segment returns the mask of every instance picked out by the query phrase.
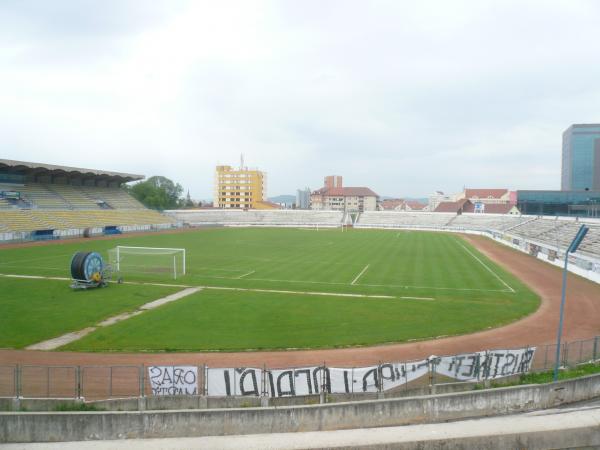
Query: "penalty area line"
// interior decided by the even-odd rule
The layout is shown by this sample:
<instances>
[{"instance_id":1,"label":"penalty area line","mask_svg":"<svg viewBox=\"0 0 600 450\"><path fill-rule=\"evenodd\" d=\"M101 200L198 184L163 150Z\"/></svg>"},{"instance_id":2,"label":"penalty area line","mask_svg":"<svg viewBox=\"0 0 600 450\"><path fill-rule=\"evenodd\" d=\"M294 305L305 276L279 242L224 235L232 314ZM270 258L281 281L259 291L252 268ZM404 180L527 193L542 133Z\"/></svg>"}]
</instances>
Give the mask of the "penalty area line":
<instances>
[{"instance_id":1,"label":"penalty area line","mask_svg":"<svg viewBox=\"0 0 600 450\"><path fill-rule=\"evenodd\" d=\"M254 273L255 273L255 270L253 270L236 277L237 279L241 279L245 277Z\"/></svg>"},{"instance_id":2,"label":"penalty area line","mask_svg":"<svg viewBox=\"0 0 600 450\"><path fill-rule=\"evenodd\" d=\"M351 283L351 285L355 285L356 283L360 278L366 271L369 267L369 264L367 264L362 270L354 279Z\"/></svg>"}]
</instances>

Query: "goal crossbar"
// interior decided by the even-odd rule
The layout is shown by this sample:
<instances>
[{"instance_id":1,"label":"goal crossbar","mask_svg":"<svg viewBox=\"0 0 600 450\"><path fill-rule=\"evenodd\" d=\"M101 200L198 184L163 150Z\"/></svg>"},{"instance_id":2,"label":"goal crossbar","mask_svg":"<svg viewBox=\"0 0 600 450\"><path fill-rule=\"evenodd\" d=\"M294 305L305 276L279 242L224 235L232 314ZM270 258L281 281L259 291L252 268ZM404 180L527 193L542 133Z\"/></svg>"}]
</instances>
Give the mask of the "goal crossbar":
<instances>
[{"instance_id":1,"label":"goal crossbar","mask_svg":"<svg viewBox=\"0 0 600 450\"><path fill-rule=\"evenodd\" d=\"M184 276L186 273L186 248L173 248L151 247L129 246L116 246L114 250L116 250L116 271L120 271L121 253L122 249L126 251L133 250L132 253L143 254L151 254L154 252L158 254L173 254L182 253L182 263L181 272ZM176 256L173 256L173 274L175 279L177 276L177 261Z\"/></svg>"}]
</instances>

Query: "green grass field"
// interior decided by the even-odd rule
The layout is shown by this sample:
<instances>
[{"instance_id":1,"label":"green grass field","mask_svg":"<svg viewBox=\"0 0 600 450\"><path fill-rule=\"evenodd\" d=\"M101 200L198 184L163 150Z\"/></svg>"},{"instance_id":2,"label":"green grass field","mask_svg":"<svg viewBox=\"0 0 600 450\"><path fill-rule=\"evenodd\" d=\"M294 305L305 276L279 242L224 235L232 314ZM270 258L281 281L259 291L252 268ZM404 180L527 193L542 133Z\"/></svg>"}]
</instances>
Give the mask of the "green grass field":
<instances>
[{"instance_id":1,"label":"green grass field","mask_svg":"<svg viewBox=\"0 0 600 450\"><path fill-rule=\"evenodd\" d=\"M165 288L146 283L205 286L201 292L97 331L67 346L69 350L102 351L225 350L340 347L404 341L467 333L508 323L533 312L539 304L538 298L518 280L489 260L459 236L441 233L380 230L324 230L241 228L213 228L183 233L120 237L115 239L9 249L0 249L0 273L68 277L70 258L75 251L94 250L104 253L117 245L185 248L187 252L187 274L174 281L169 271L123 273L125 281L144 284L115 284L95 292L71 292L66 281L36 281L0 277L0 291L12 293L0 299L0 315L7 324L20 323L20 316L44 306L42 315L69 317L69 330L84 328L97 316L133 306L131 293L138 293L149 301L166 295ZM19 347L59 331L48 323L48 332L42 327L13 326L12 332L0 333L0 347ZM99 311L90 312L91 304Z\"/></svg>"}]
</instances>

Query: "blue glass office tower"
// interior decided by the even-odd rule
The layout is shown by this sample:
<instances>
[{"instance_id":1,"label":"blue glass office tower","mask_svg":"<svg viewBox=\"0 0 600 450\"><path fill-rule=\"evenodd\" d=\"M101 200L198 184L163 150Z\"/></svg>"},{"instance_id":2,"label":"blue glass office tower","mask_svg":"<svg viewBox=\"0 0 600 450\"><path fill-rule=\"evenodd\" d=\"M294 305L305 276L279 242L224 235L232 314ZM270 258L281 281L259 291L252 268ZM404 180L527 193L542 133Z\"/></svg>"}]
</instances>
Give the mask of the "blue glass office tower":
<instances>
[{"instance_id":1,"label":"blue glass office tower","mask_svg":"<svg viewBox=\"0 0 600 450\"><path fill-rule=\"evenodd\" d=\"M600 124L574 124L567 129L563 134L561 191L600 191Z\"/></svg>"}]
</instances>

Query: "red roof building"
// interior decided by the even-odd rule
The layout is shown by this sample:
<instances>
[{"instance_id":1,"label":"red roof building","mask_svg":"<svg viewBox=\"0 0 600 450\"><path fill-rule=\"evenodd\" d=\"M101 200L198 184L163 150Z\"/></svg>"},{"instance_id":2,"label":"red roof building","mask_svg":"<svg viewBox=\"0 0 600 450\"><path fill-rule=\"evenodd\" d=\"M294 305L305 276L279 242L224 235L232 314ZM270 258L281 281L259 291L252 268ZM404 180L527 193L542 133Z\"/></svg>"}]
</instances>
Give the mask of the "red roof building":
<instances>
[{"instance_id":1,"label":"red roof building","mask_svg":"<svg viewBox=\"0 0 600 450\"><path fill-rule=\"evenodd\" d=\"M315 191L311 195L311 209L320 210L332 210L355 211L361 212L364 211L373 211L377 210L379 196L369 188L365 187L342 187L342 176L329 176L325 178L325 186Z\"/></svg>"}]
</instances>

